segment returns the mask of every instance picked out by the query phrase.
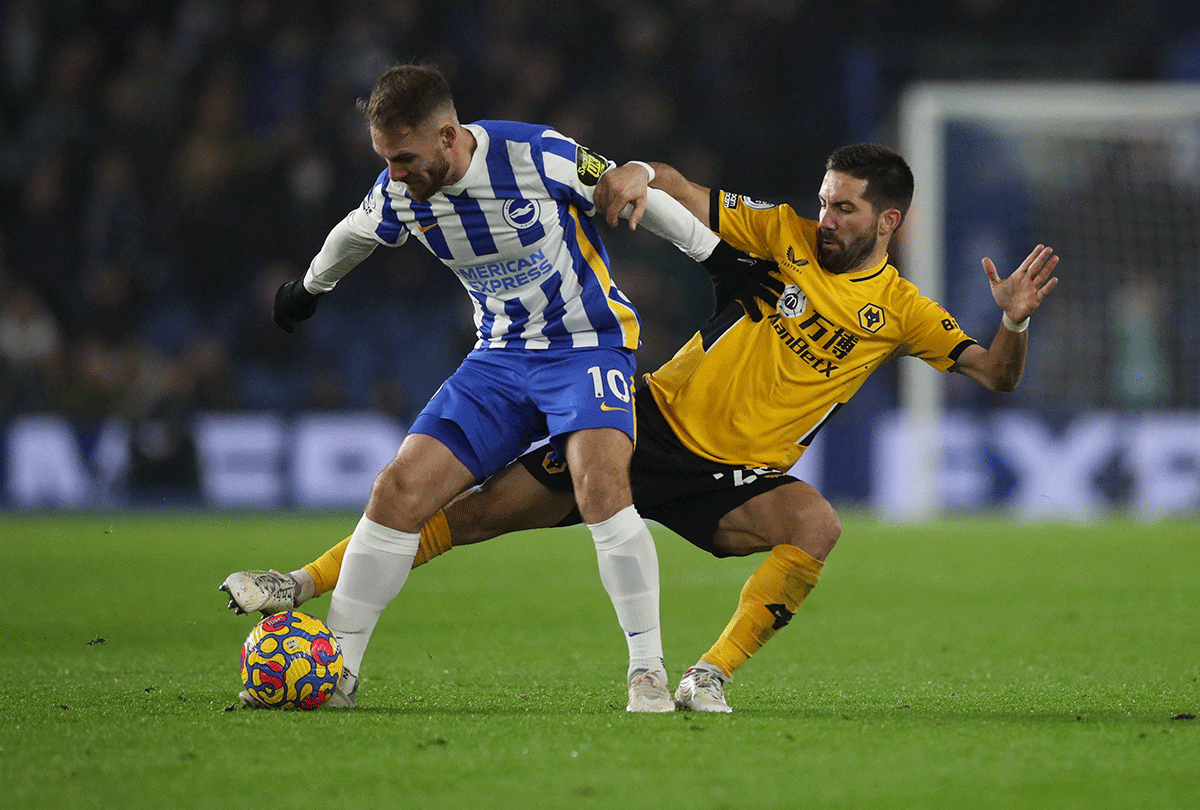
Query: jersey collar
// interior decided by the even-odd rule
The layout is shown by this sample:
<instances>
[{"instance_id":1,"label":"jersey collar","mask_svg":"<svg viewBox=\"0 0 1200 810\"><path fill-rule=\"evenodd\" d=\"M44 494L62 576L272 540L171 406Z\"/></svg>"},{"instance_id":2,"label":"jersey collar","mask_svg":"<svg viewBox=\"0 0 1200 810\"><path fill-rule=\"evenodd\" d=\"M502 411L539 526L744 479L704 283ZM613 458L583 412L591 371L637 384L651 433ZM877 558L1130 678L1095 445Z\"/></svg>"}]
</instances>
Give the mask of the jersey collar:
<instances>
[{"instance_id":1,"label":"jersey collar","mask_svg":"<svg viewBox=\"0 0 1200 810\"><path fill-rule=\"evenodd\" d=\"M888 265L889 261L889 256L886 252L881 261L874 266L868 269L855 272L842 274L852 282L862 282L873 278L881 274Z\"/></svg>"}]
</instances>

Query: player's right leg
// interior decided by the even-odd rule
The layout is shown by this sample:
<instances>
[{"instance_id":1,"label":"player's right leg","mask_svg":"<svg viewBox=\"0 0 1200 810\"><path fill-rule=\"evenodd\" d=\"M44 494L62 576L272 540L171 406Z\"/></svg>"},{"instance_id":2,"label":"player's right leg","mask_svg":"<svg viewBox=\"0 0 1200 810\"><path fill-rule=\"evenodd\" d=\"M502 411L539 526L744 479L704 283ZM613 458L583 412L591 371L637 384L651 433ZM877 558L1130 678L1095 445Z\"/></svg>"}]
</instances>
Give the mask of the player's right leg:
<instances>
[{"instance_id":1,"label":"player's right leg","mask_svg":"<svg viewBox=\"0 0 1200 810\"><path fill-rule=\"evenodd\" d=\"M367 506L352 535L345 552L338 581L332 594L326 622L339 644L343 656L346 690L349 704L353 705L353 691L370 638L383 611L397 596L405 583L420 544L420 527L435 513L457 495L475 482L476 476L445 443L425 433L411 432L404 440L396 456L375 479Z\"/></svg>"},{"instance_id":2,"label":"player's right leg","mask_svg":"<svg viewBox=\"0 0 1200 810\"><path fill-rule=\"evenodd\" d=\"M218 588L228 594L228 607L239 614L259 611L265 616L297 607L313 594L304 595L304 588L297 576L297 572L283 573L273 569L240 571L230 574ZM314 587L312 577L303 572L309 591ZM344 551L344 544L338 544L335 548Z\"/></svg>"},{"instance_id":3,"label":"player's right leg","mask_svg":"<svg viewBox=\"0 0 1200 810\"><path fill-rule=\"evenodd\" d=\"M509 532L558 525L574 509L574 499L569 491L553 490L544 485L519 463L514 462L482 485L469 491L441 510L422 527L420 546L412 565L416 567L443 553L453 545L474 544ZM232 608L238 599L245 599L245 590L226 587L242 578L253 583L270 583L287 577L289 587L280 587L274 594L299 593L292 578L308 577L314 588L304 599L332 590L337 585L345 552L352 538L348 537L304 568L287 575L276 572L239 572L230 576L222 586L230 595ZM354 706L358 681L354 673L348 672L325 704L325 708L350 708ZM238 694L242 705L249 708L263 708L246 690ZM240 612L256 611L267 597L265 591ZM297 606L280 595L276 612Z\"/></svg>"}]
</instances>

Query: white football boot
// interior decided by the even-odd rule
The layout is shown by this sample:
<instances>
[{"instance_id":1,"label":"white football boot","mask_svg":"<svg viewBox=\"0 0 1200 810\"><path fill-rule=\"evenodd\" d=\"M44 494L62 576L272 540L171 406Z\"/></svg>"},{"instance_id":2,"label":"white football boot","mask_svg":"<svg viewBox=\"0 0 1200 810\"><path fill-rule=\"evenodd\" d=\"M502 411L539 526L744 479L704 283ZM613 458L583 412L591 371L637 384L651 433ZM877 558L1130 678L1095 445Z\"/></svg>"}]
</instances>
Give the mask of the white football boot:
<instances>
[{"instance_id":1,"label":"white football boot","mask_svg":"<svg viewBox=\"0 0 1200 810\"><path fill-rule=\"evenodd\" d=\"M358 686L358 677L348 671L344 671L334 691L326 701L321 708L340 709L355 708L356 693Z\"/></svg>"},{"instance_id":2,"label":"white football boot","mask_svg":"<svg viewBox=\"0 0 1200 810\"><path fill-rule=\"evenodd\" d=\"M680 682L675 693L675 702L680 709L686 710L723 713L732 713L732 708L727 704L724 694L724 686L729 680L721 670L702 661L695 666L687 670Z\"/></svg>"},{"instance_id":3,"label":"white football boot","mask_svg":"<svg viewBox=\"0 0 1200 810\"><path fill-rule=\"evenodd\" d=\"M269 709L270 707L260 702L248 691L243 690L239 692L238 697L240 704L243 708L258 709Z\"/></svg>"},{"instance_id":4,"label":"white football boot","mask_svg":"<svg viewBox=\"0 0 1200 810\"><path fill-rule=\"evenodd\" d=\"M636 669L629 674L628 681L629 699L626 712L671 712L675 710L675 704L671 697L666 674L662 669Z\"/></svg>"},{"instance_id":5,"label":"white football boot","mask_svg":"<svg viewBox=\"0 0 1200 810\"><path fill-rule=\"evenodd\" d=\"M265 616L292 609L297 606L298 584L291 575L272 570L268 571L246 571L236 572L228 576L218 589L229 594L229 608L240 614L260 611Z\"/></svg>"}]
</instances>

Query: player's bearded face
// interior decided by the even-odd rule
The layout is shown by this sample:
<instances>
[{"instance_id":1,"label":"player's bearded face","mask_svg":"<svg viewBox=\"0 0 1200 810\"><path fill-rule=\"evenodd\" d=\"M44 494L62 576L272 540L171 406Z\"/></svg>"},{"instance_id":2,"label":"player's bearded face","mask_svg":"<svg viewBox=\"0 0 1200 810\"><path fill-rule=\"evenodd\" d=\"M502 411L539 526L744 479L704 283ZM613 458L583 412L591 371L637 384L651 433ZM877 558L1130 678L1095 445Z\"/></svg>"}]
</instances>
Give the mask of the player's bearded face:
<instances>
[{"instance_id":1,"label":"player's bearded face","mask_svg":"<svg viewBox=\"0 0 1200 810\"><path fill-rule=\"evenodd\" d=\"M816 250L819 263L826 271L837 274L859 269L872 260L877 246L880 220L872 205L865 197L868 181L831 169L826 174L818 195L821 206L821 213L818 225Z\"/></svg>"},{"instance_id":2,"label":"player's bearded face","mask_svg":"<svg viewBox=\"0 0 1200 810\"><path fill-rule=\"evenodd\" d=\"M817 236L817 256L820 266L829 272L837 274L856 268L871 256L877 244L877 235L874 227L855 234L849 234L844 231L838 232L825 228L819 228Z\"/></svg>"},{"instance_id":3,"label":"player's bearded face","mask_svg":"<svg viewBox=\"0 0 1200 810\"><path fill-rule=\"evenodd\" d=\"M425 166L417 168L407 174L403 181L408 185L409 194L414 200L421 201L428 200L431 196L444 186L450 167L449 159L441 151L437 151L430 157Z\"/></svg>"},{"instance_id":4,"label":"player's bearded face","mask_svg":"<svg viewBox=\"0 0 1200 810\"><path fill-rule=\"evenodd\" d=\"M430 124L413 129L402 127L391 129L370 128L372 143L377 153L387 161L391 180L405 183L410 197L418 201L427 200L445 185L451 168L448 146L440 135L437 126Z\"/></svg>"}]
</instances>

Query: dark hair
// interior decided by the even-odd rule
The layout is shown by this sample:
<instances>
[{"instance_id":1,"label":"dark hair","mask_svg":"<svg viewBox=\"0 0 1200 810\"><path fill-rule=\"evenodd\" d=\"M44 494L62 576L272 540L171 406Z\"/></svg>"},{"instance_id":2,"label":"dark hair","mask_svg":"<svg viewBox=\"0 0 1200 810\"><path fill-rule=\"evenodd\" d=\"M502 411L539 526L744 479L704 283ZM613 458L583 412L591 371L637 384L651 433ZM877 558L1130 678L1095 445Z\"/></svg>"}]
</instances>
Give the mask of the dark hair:
<instances>
[{"instance_id":1,"label":"dark hair","mask_svg":"<svg viewBox=\"0 0 1200 810\"><path fill-rule=\"evenodd\" d=\"M898 209L903 217L907 212L913 196L914 182L911 170L903 157L890 148L877 144L865 143L840 147L831 154L826 163L826 169L844 173L867 182L864 198L870 203L876 213L892 208Z\"/></svg>"},{"instance_id":2,"label":"dark hair","mask_svg":"<svg viewBox=\"0 0 1200 810\"><path fill-rule=\"evenodd\" d=\"M431 115L444 105L453 103L451 91L448 82L436 67L412 64L402 64L389 67L376 81L369 98L358 100L357 105L371 127L378 129L389 129L399 126L414 128L426 121Z\"/></svg>"}]
</instances>

